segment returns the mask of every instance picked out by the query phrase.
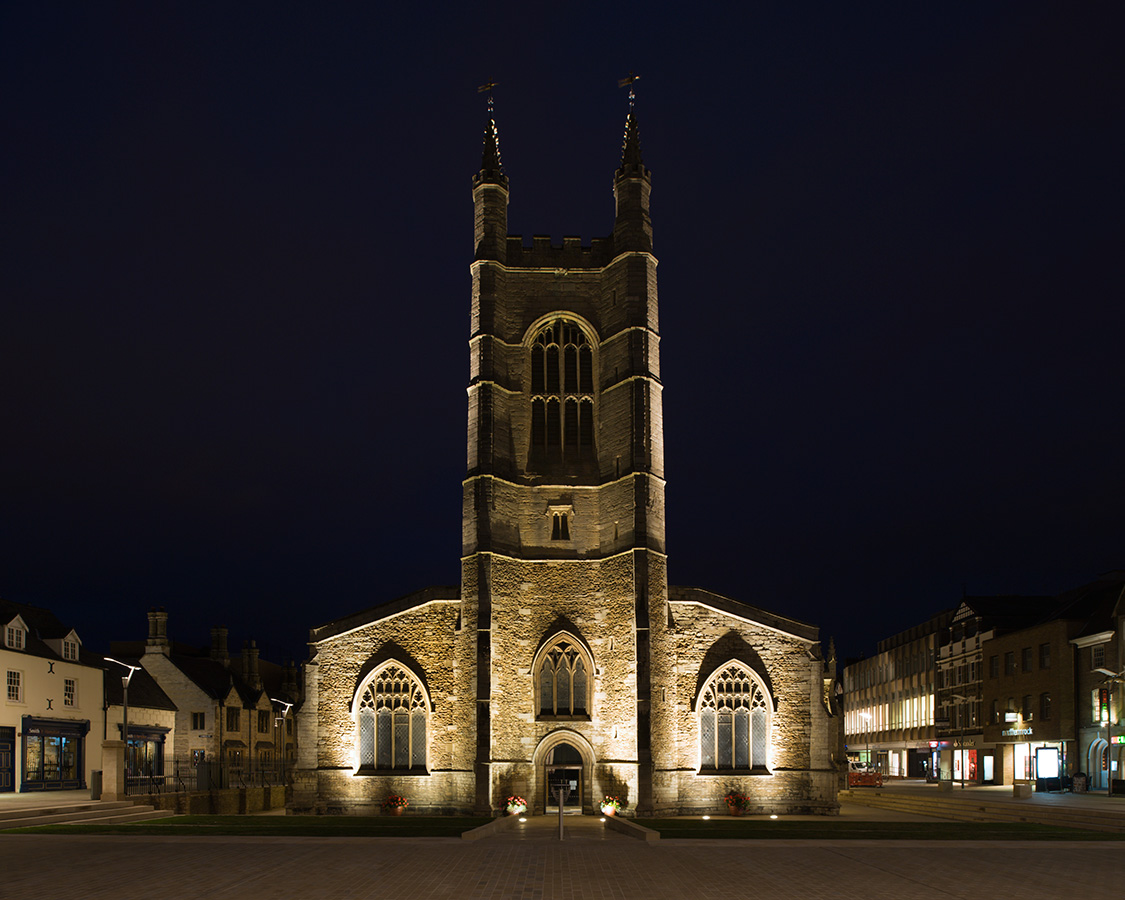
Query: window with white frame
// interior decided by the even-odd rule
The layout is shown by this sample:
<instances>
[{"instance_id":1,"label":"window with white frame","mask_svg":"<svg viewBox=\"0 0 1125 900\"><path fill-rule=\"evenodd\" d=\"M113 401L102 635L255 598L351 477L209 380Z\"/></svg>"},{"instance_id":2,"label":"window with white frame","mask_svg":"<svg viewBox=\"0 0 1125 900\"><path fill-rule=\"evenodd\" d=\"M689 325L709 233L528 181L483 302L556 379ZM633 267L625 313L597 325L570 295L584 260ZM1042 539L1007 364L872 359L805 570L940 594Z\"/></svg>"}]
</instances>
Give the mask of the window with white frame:
<instances>
[{"instance_id":1,"label":"window with white frame","mask_svg":"<svg viewBox=\"0 0 1125 900\"><path fill-rule=\"evenodd\" d=\"M359 739L359 768L364 769L425 771L427 759L427 729L429 706L426 694L419 680L404 666L392 662L379 669L361 690L357 708Z\"/></svg>"},{"instance_id":2,"label":"window with white frame","mask_svg":"<svg viewBox=\"0 0 1125 900\"><path fill-rule=\"evenodd\" d=\"M716 672L708 682L701 694L698 705L700 744L700 771L751 770L766 770L768 766L769 731L772 714L772 703L760 679L748 667L732 661Z\"/></svg>"},{"instance_id":3,"label":"window with white frame","mask_svg":"<svg viewBox=\"0 0 1125 900\"><path fill-rule=\"evenodd\" d=\"M76 679L70 678L64 678L64 706L69 707L76 707L77 683Z\"/></svg>"},{"instance_id":4,"label":"window with white frame","mask_svg":"<svg viewBox=\"0 0 1125 900\"><path fill-rule=\"evenodd\" d=\"M559 635L540 652L536 666L537 708L539 717L586 716L589 710L590 690L592 683L590 676L592 666L580 644L569 635Z\"/></svg>"},{"instance_id":5,"label":"window with white frame","mask_svg":"<svg viewBox=\"0 0 1125 900\"><path fill-rule=\"evenodd\" d=\"M24 649L25 643L25 634L24 629L17 624L10 624L6 627L5 636L5 644L9 649L18 650Z\"/></svg>"},{"instance_id":6,"label":"window with white frame","mask_svg":"<svg viewBox=\"0 0 1125 900\"><path fill-rule=\"evenodd\" d=\"M1099 644L1092 647L1092 669L1096 669L1105 667L1105 644Z\"/></svg>"},{"instance_id":7,"label":"window with white frame","mask_svg":"<svg viewBox=\"0 0 1125 900\"><path fill-rule=\"evenodd\" d=\"M7 698L8 702L23 703L22 673L18 671L8 670L6 679L7 691Z\"/></svg>"},{"instance_id":8,"label":"window with white frame","mask_svg":"<svg viewBox=\"0 0 1125 900\"><path fill-rule=\"evenodd\" d=\"M63 659L69 661L76 661L78 658L78 646L77 642L68 640L63 640Z\"/></svg>"}]
</instances>

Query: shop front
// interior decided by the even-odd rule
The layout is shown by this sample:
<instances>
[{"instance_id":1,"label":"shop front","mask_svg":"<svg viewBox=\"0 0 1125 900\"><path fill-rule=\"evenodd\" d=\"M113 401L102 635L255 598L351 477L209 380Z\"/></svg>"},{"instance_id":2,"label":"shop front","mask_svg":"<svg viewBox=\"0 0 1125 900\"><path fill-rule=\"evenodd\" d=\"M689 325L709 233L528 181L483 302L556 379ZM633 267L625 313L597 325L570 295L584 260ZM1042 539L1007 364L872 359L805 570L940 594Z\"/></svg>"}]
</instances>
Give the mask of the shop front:
<instances>
[{"instance_id":1,"label":"shop front","mask_svg":"<svg viewBox=\"0 0 1125 900\"><path fill-rule=\"evenodd\" d=\"M22 720L22 769L21 792L51 790L72 790L85 788L85 739L90 727L89 720L63 720L24 716Z\"/></svg>"}]
</instances>

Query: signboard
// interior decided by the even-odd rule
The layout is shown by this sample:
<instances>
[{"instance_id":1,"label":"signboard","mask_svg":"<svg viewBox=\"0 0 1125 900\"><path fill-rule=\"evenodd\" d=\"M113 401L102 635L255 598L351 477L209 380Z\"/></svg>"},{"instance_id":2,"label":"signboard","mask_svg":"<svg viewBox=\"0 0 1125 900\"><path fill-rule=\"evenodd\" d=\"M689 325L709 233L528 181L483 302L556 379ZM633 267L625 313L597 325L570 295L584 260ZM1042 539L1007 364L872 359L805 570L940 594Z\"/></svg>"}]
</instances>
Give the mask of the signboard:
<instances>
[{"instance_id":1,"label":"signboard","mask_svg":"<svg viewBox=\"0 0 1125 900\"><path fill-rule=\"evenodd\" d=\"M951 723L951 719L947 717L935 717L934 722L935 726L941 728L946 728L950 727Z\"/></svg>"}]
</instances>

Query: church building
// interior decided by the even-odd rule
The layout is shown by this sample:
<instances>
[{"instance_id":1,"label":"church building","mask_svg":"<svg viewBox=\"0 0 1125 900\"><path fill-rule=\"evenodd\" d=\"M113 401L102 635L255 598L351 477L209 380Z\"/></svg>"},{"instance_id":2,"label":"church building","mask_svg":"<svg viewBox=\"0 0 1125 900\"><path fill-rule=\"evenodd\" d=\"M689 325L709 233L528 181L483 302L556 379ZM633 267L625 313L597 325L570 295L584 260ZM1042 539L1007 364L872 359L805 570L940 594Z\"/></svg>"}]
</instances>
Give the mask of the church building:
<instances>
[{"instance_id":1,"label":"church building","mask_svg":"<svg viewBox=\"0 0 1125 900\"><path fill-rule=\"evenodd\" d=\"M834 659L824 660L817 628L698 588L669 587L665 541L665 484L656 260L650 211L651 174L643 164L637 119L631 103L614 187L616 210L612 234L585 244L578 238L524 240L507 234L508 188L490 99L481 167L472 182L474 213L466 474L463 484L461 585L428 589L312 629L291 810L370 815L390 793L407 797L412 811L496 813L511 795L523 796L534 814L555 808L554 785L570 788L566 806L592 813L606 794L620 798L627 816L725 812L724 795L734 789L750 797L750 811L835 813L843 759Z\"/></svg>"}]
</instances>

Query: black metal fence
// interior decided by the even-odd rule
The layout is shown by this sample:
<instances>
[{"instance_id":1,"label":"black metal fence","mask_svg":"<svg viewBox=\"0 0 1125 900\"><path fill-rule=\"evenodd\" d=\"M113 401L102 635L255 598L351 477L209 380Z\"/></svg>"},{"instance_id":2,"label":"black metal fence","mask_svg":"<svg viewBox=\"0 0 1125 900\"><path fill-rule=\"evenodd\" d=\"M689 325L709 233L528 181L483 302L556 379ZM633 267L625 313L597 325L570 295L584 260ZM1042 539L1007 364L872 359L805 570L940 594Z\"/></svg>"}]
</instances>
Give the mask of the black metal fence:
<instances>
[{"instance_id":1,"label":"black metal fence","mask_svg":"<svg viewBox=\"0 0 1125 900\"><path fill-rule=\"evenodd\" d=\"M287 768L280 766L260 766L252 768L238 768L226 766L216 761L207 761L191 765L175 765L171 774L128 775L126 779L126 795L147 795L171 793L205 791L227 788L268 787L287 784Z\"/></svg>"}]
</instances>

